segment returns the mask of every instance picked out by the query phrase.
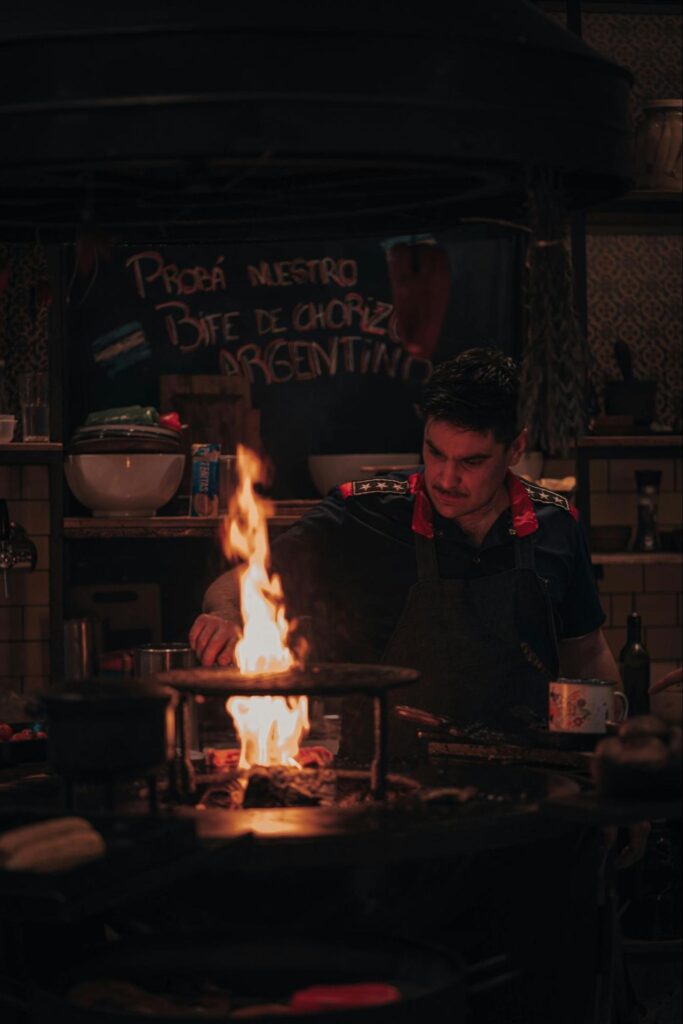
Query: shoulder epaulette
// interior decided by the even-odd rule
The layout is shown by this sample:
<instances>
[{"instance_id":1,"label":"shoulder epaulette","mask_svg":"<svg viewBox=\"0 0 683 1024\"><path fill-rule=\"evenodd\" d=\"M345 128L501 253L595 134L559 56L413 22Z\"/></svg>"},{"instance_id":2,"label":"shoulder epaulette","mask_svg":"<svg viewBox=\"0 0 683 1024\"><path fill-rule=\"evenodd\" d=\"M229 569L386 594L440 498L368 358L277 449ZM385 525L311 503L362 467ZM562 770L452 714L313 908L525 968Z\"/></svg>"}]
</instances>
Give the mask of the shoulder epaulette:
<instances>
[{"instance_id":1,"label":"shoulder epaulette","mask_svg":"<svg viewBox=\"0 0 683 1024\"><path fill-rule=\"evenodd\" d=\"M570 502L561 494L532 483L522 478L521 481L532 501L540 503L553 505L563 509L573 515L575 511Z\"/></svg>"},{"instance_id":2,"label":"shoulder epaulette","mask_svg":"<svg viewBox=\"0 0 683 1024\"><path fill-rule=\"evenodd\" d=\"M382 477L353 481L341 485L341 490L344 497L369 495L378 493L383 494L411 494L411 488L408 480L395 480Z\"/></svg>"}]
</instances>

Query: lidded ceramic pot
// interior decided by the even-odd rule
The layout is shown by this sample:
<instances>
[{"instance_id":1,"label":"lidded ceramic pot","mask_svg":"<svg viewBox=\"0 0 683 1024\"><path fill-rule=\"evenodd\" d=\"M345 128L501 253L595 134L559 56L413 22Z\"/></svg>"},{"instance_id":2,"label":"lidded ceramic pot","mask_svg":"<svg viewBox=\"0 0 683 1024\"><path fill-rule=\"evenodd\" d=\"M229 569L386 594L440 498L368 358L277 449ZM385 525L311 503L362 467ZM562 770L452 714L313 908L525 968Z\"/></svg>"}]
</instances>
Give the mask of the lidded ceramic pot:
<instances>
[{"instance_id":1,"label":"lidded ceramic pot","mask_svg":"<svg viewBox=\"0 0 683 1024\"><path fill-rule=\"evenodd\" d=\"M682 151L683 129L683 99L663 99L646 102L643 106L643 115L637 130L635 151L636 183L638 188L662 191L677 191L683 189L683 162Z\"/></svg>"}]
</instances>

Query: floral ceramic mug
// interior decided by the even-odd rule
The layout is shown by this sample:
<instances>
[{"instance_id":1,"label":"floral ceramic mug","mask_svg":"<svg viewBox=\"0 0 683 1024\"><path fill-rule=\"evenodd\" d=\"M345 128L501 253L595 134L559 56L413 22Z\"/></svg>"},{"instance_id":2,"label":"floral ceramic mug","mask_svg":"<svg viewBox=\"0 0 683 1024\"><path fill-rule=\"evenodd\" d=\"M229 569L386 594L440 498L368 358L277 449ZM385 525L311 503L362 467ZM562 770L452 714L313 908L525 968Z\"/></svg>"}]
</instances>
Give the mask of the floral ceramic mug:
<instances>
[{"instance_id":1,"label":"floral ceramic mug","mask_svg":"<svg viewBox=\"0 0 683 1024\"><path fill-rule=\"evenodd\" d=\"M588 679L570 679L561 677L549 683L549 731L594 734L602 734L606 732L608 722L623 721L628 713L628 701L625 695L616 689L617 683L612 680ZM618 703L620 705L618 718L616 712Z\"/></svg>"}]
</instances>

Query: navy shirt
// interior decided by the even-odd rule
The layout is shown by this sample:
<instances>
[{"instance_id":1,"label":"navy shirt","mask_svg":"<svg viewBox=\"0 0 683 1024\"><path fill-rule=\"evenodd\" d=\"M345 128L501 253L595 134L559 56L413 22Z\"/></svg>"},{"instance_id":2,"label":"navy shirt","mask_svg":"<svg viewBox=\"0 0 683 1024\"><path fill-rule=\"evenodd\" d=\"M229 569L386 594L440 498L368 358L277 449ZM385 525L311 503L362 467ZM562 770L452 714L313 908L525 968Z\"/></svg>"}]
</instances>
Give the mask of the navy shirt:
<instances>
[{"instance_id":1,"label":"navy shirt","mask_svg":"<svg viewBox=\"0 0 683 1024\"><path fill-rule=\"evenodd\" d=\"M411 587L418 581L413 533L418 532L434 539L440 572L443 579L463 579L493 574L514 568L514 538L532 536L536 573L546 581L559 640L577 637L598 629L604 621L587 548L574 511L565 498L509 475L506 481L511 504L496 521L479 547L475 547L454 520L443 519L435 512L424 489L422 473L401 473L345 484L335 490L273 544L273 568L282 575L289 615L310 615L315 660L379 661L399 618ZM535 637L524 637L533 646Z\"/></svg>"}]
</instances>

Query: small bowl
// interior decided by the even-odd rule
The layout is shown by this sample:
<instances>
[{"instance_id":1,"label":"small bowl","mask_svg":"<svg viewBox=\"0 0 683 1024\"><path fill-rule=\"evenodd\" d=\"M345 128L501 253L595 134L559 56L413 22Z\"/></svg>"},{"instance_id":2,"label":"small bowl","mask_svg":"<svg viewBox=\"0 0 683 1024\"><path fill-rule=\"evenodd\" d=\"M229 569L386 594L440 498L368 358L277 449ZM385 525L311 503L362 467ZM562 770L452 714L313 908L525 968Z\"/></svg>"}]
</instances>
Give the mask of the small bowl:
<instances>
[{"instance_id":1,"label":"small bowl","mask_svg":"<svg viewBox=\"0 0 683 1024\"><path fill-rule=\"evenodd\" d=\"M0 415L0 443L8 443L12 441L16 425L16 417L9 415Z\"/></svg>"},{"instance_id":2,"label":"small bowl","mask_svg":"<svg viewBox=\"0 0 683 1024\"><path fill-rule=\"evenodd\" d=\"M315 455L308 456L308 467L311 478L319 494L324 496L333 488L344 482L369 478L400 469L419 467L422 460L421 453L367 453L361 454Z\"/></svg>"}]
</instances>

